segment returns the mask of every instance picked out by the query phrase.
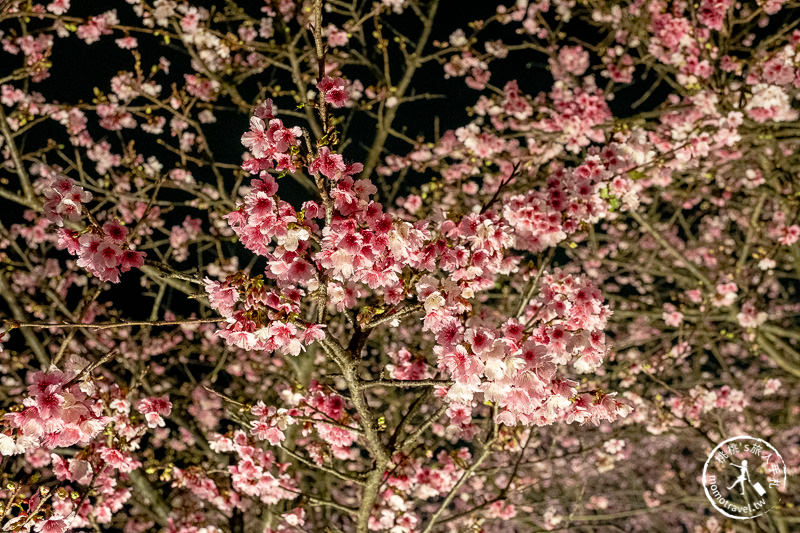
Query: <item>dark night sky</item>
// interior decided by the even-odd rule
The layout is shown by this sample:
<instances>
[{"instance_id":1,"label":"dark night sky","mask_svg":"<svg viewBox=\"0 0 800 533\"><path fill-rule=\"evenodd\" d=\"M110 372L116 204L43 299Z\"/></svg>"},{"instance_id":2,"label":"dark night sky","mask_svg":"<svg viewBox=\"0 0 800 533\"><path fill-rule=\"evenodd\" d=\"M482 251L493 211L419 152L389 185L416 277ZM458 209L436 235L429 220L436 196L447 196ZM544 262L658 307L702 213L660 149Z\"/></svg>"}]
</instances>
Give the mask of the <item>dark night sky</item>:
<instances>
[{"instance_id":1,"label":"dark night sky","mask_svg":"<svg viewBox=\"0 0 800 533\"><path fill-rule=\"evenodd\" d=\"M43 82L34 84L31 88L44 94L48 100L66 103L91 102L94 86L109 93L109 80L120 71L133 69L133 58L130 52L117 47L113 40L121 35L117 32L89 46L73 35L63 39L57 38L53 50L51 76ZM442 66L433 61L419 69L412 83L413 92L443 94L444 98L416 101L403 107L396 120L395 128L413 138L422 133L430 141L434 132L434 115L440 117L440 132L461 126L469 120L466 109L475 103L481 93L466 86L462 78L444 79ZM547 69L546 58L531 51L519 51L491 64L492 75L490 83L501 88L508 80L517 79L522 90L532 95L549 90L553 81ZM248 118L239 112L216 112L217 122L204 127L216 159L228 163L240 164L243 150L239 139L248 126ZM491 16L497 4L493 2L462 2L455 0L443 0L436 17L432 39L446 41L451 32L458 28L466 29L470 21ZM171 82L183 82L183 73L190 72L188 55L173 43L167 48L159 38L137 35L144 69L157 62L159 56L164 55L173 63L169 75L159 74L156 79L167 91ZM363 160L374 135L374 122L361 113L354 121L348 132L351 142L344 152L345 158L352 161ZM72 16L88 16L115 8L122 24L137 24L130 5L122 0L104 2L73 2ZM152 301L149 297L144 299L133 274L129 273L105 295L110 299L127 298L142 299L142 306L129 306L124 312L137 319L137 309L146 314ZM156 155L169 170L177 159L156 144L153 136L124 130L125 140L135 139L137 151L147 156ZM402 15L390 15L384 23L415 38L422 26L410 9ZM61 127L38 126L27 135L26 147L41 146L51 135L66 143ZM614 112L620 115L630 114L629 103L641 95L641 83L625 91L611 104ZM501 38L506 43L520 42L522 38L500 24L494 24L482 34L482 41ZM95 114L88 111L90 132L96 140L105 138L111 142L115 153L121 149L116 133L98 128ZM308 198L304 191L288 179L282 182L281 197L297 205ZM195 310L196 303L177 296L172 303L168 294L163 304L179 313ZM257 95L256 82L269 79L269 72L251 79L237 89L249 101ZM21 221L21 208L4 203L7 225ZM590 27L573 25L568 31L586 41L596 40ZM239 246L229 245L224 253L239 255L242 267L251 256ZM188 212L176 210L165 217L167 228L182 221ZM405 142L390 139L387 148L395 153L404 154L410 149ZM16 68L20 59L3 54L2 66ZM412 185L419 184L423 177L410 175L408 181ZM345 69L345 77L359 77L359 72ZM193 168L195 178L205 179L203 172ZM164 190L158 198L169 199L172 193ZM277 101L280 108L291 104L285 99ZM390 58L401 61L403 57L396 51ZM175 265L179 268L188 268L192 261ZM287 124L293 124L293 117L284 117ZM657 94L652 101L660 100ZM170 135L167 127L164 136Z\"/></svg>"}]
</instances>

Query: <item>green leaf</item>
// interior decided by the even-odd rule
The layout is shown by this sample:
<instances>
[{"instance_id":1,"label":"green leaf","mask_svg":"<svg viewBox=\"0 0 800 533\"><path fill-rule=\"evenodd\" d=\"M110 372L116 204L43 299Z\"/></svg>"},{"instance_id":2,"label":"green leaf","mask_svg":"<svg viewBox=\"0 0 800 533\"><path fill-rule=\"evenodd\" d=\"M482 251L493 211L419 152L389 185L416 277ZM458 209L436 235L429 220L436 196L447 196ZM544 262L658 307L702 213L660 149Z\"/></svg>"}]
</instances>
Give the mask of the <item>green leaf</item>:
<instances>
[{"instance_id":1,"label":"green leaf","mask_svg":"<svg viewBox=\"0 0 800 533\"><path fill-rule=\"evenodd\" d=\"M642 179L646 177L646 173L637 170L633 170L627 173L631 180L637 180Z\"/></svg>"}]
</instances>

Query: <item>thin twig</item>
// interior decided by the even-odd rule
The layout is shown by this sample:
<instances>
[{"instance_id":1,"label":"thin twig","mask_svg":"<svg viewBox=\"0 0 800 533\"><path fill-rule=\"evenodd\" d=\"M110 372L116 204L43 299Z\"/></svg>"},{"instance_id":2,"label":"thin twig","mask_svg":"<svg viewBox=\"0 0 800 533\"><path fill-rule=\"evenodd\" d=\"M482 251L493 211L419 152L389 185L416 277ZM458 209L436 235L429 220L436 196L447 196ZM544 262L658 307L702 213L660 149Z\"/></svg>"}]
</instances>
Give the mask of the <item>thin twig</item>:
<instances>
[{"instance_id":1,"label":"thin twig","mask_svg":"<svg viewBox=\"0 0 800 533\"><path fill-rule=\"evenodd\" d=\"M61 328L66 329L73 328L96 329L108 329L137 326L157 327L162 326L188 325L225 322L227 319L221 317L217 318L205 318L181 320L143 321L113 322L89 323L65 323L43 322L22 322L14 320L6 320L11 329L24 328Z\"/></svg>"}]
</instances>

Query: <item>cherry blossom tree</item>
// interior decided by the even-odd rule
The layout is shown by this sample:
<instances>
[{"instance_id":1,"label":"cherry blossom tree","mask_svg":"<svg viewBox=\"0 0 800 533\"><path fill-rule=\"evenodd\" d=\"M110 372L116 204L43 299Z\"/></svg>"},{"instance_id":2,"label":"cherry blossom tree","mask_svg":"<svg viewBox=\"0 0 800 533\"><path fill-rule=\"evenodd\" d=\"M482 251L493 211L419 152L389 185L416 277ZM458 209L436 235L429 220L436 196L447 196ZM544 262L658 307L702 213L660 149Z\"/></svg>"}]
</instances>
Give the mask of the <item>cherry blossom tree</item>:
<instances>
[{"instance_id":1,"label":"cherry blossom tree","mask_svg":"<svg viewBox=\"0 0 800 533\"><path fill-rule=\"evenodd\" d=\"M101 531L197 533L512 531L793 531L800 525L797 490L769 487L774 509L747 525L713 511L698 479L708 452L730 435L757 435L782 451L790 477L800 470L800 3L785 0L672 2L568 0L467 3L439 0L276 0L199 3L168 0L91 3L0 1L0 181L0 369L0 524L4 531Z\"/></svg>"}]
</instances>

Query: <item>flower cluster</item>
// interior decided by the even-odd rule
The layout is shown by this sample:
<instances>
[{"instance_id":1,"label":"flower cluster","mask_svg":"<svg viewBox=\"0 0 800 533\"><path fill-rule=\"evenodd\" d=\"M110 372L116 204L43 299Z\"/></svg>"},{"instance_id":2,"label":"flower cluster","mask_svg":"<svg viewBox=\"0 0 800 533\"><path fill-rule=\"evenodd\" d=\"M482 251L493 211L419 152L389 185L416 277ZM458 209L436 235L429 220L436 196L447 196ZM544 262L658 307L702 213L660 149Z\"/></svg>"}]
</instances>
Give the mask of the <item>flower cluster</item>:
<instances>
[{"instance_id":1,"label":"flower cluster","mask_svg":"<svg viewBox=\"0 0 800 533\"><path fill-rule=\"evenodd\" d=\"M324 95L325 101L335 107L342 107L346 105L349 98L346 81L341 78L333 78L326 76L317 83L317 87Z\"/></svg>"},{"instance_id":2,"label":"flower cluster","mask_svg":"<svg viewBox=\"0 0 800 533\"><path fill-rule=\"evenodd\" d=\"M61 227L58 243L59 248L65 249L74 255L78 256L78 266L84 268L103 281L119 282L119 274L126 272L133 268L138 268L143 265L145 256L144 252L134 250L127 245L126 238L128 232L127 228L116 222L106 222L101 228L91 227L85 232L78 232Z\"/></svg>"},{"instance_id":3,"label":"flower cluster","mask_svg":"<svg viewBox=\"0 0 800 533\"><path fill-rule=\"evenodd\" d=\"M299 406L309 418L317 421L312 423L314 428L321 439L330 446L334 456L346 460L350 455L350 448L356 440L357 434L348 428L350 419L345 408L346 406L344 398L340 395L326 390L316 382L312 382L309 388L309 393L300 402Z\"/></svg>"},{"instance_id":4,"label":"flower cluster","mask_svg":"<svg viewBox=\"0 0 800 533\"><path fill-rule=\"evenodd\" d=\"M46 200L43 207L43 211L46 218L59 226L63 226L65 219L71 222L76 222L81 218L82 205L92 199L92 194L69 178L54 175L44 187L44 196Z\"/></svg>"},{"instance_id":5,"label":"flower cluster","mask_svg":"<svg viewBox=\"0 0 800 533\"><path fill-rule=\"evenodd\" d=\"M457 461L462 465L471 460L471 453L465 448L459 448L449 453L441 450L436 456L435 466L428 465L419 459L401 455L395 456L393 466L385 482L387 487L380 493L377 505L370 518L370 529L375 530L387 530L402 533L411 533L418 530L421 520L420 514L412 499L404 496L409 493L419 500L429 500L448 493L456 484L461 474Z\"/></svg>"},{"instance_id":6,"label":"flower cluster","mask_svg":"<svg viewBox=\"0 0 800 533\"><path fill-rule=\"evenodd\" d=\"M573 422L612 420L629 412L630 407L614 399L612 394L579 393L575 387L578 383L556 377L558 368L571 363L578 372L590 372L601 364L606 350L603 329L610 313L598 291L586 280L559 273L543 275L541 293L523 310L526 320L541 323L529 330L522 322L510 318L498 329L473 320L467 322L464 330L455 319L440 316L448 311L447 307L429 308L425 323L437 336L438 345L434 348L440 370L451 376L456 383L446 391L446 398L460 408L451 407L448 413L455 424L463 426L468 423L474 395L479 392L499 407L497 421L507 425L524 424L546 425L558 420ZM429 302L434 293L425 296L425 291L419 295Z\"/></svg>"},{"instance_id":7,"label":"flower cluster","mask_svg":"<svg viewBox=\"0 0 800 533\"><path fill-rule=\"evenodd\" d=\"M291 476L285 472L286 466L276 462L275 456L271 452L263 450L250 440L244 431L237 431L230 437L219 435L210 443L213 450L219 453L235 452L235 464L228 467L231 477L231 481L233 489L243 494L257 499L268 506L283 500L295 498L296 485Z\"/></svg>"},{"instance_id":8,"label":"flower cluster","mask_svg":"<svg viewBox=\"0 0 800 533\"><path fill-rule=\"evenodd\" d=\"M108 424L110 419L104 415L100 405L95 401L81 388L81 384L70 380L70 376L58 370L47 372L37 372L31 375L31 383L28 387L28 395L23 401L21 410L7 414L4 423L6 430L0 433L0 454L5 455L21 454L38 447L48 450L59 447L69 447L75 445L85 446Z\"/></svg>"},{"instance_id":9,"label":"flower cluster","mask_svg":"<svg viewBox=\"0 0 800 533\"><path fill-rule=\"evenodd\" d=\"M573 169L560 169L548 178L546 191L533 189L524 194L516 195L508 199L503 211L504 219L515 229L516 247L536 252L546 249L557 244L579 229L583 223L593 223L605 217L614 207L621 206L628 208L636 207L638 203L634 182L623 175L624 168L630 166L620 146L613 144L587 157L581 165Z\"/></svg>"},{"instance_id":10,"label":"flower cluster","mask_svg":"<svg viewBox=\"0 0 800 533\"><path fill-rule=\"evenodd\" d=\"M258 175L261 171L271 168L293 172L296 168L291 149L297 145L302 134L299 127L288 128L284 127L282 121L274 116L275 109L271 100L267 100L256 108L250 120L250 130L242 135L241 142L251 153L253 158L244 163L243 168L253 174Z\"/></svg>"},{"instance_id":11,"label":"flower cluster","mask_svg":"<svg viewBox=\"0 0 800 533\"><path fill-rule=\"evenodd\" d=\"M262 276L251 278L236 274L228 277L224 282L206 280L206 291L209 296L210 305L228 320L228 326L224 329L217 331L217 335L225 339L228 344L247 350L279 351L297 355L309 344L325 337L324 325L301 322L291 318L299 312L300 299L304 293L301 289L291 288L280 290L266 290Z\"/></svg>"},{"instance_id":12,"label":"flower cluster","mask_svg":"<svg viewBox=\"0 0 800 533\"><path fill-rule=\"evenodd\" d=\"M279 445L285 438L284 431L295 422L292 416L293 412L296 416L297 410L277 409L273 406L267 407L263 402L259 401L256 405L251 408L251 414L258 418L251 423L251 434L259 440L265 440L274 446Z\"/></svg>"},{"instance_id":13,"label":"flower cluster","mask_svg":"<svg viewBox=\"0 0 800 533\"><path fill-rule=\"evenodd\" d=\"M153 428L165 426L164 416L169 416L172 409L172 405L167 396L165 395L161 397L143 398L137 403L136 408L140 413L144 414L148 427Z\"/></svg>"},{"instance_id":14,"label":"flower cluster","mask_svg":"<svg viewBox=\"0 0 800 533\"><path fill-rule=\"evenodd\" d=\"M749 403L742 391L734 389L727 385L725 385L715 390L707 387L697 386L690 390L686 396L669 398L667 404L678 419L685 419L695 424L699 422L702 415L716 409L721 409L739 412Z\"/></svg>"}]
</instances>

